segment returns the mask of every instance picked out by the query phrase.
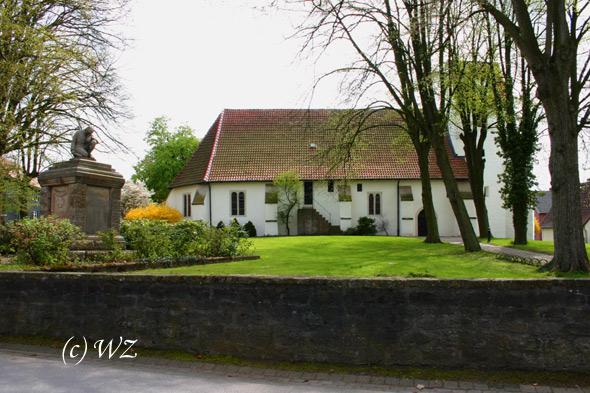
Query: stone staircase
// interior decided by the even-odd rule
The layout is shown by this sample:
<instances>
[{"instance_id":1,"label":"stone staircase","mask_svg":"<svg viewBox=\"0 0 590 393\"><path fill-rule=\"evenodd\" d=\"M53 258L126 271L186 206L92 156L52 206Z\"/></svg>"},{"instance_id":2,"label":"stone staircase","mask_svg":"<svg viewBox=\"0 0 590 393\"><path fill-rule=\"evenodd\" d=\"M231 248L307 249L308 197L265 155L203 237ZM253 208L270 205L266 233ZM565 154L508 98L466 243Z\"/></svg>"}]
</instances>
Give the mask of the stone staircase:
<instances>
[{"instance_id":1,"label":"stone staircase","mask_svg":"<svg viewBox=\"0 0 590 393\"><path fill-rule=\"evenodd\" d=\"M298 235L331 235L342 234L339 226L330 225L330 222L315 209L311 207L303 207L297 211Z\"/></svg>"}]
</instances>

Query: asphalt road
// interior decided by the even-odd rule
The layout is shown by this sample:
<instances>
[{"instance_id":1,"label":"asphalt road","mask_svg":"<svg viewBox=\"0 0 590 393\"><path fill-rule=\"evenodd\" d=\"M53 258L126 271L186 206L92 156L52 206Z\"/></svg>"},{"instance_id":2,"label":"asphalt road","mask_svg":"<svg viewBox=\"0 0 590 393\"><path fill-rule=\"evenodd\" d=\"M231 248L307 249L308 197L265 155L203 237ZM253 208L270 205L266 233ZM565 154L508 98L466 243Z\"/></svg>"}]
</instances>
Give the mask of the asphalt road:
<instances>
[{"instance_id":1,"label":"asphalt road","mask_svg":"<svg viewBox=\"0 0 590 393\"><path fill-rule=\"evenodd\" d=\"M86 393L119 392L133 393L164 392L185 392L288 393L374 392L384 390L352 385L334 384L328 381L323 384L303 381L279 381L270 379L253 378L249 376L235 375L225 372L215 372L203 370L181 369L157 365L133 365L132 360L125 364L121 361L96 360L83 362L76 366L65 366L59 357L40 354L30 354L11 351L0 350L0 393L33 393L37 392L50 393L56 392L65 393ZM400 388L392 391L405 392L412 392L413 388Z\"/></svg>"}]
</instances>

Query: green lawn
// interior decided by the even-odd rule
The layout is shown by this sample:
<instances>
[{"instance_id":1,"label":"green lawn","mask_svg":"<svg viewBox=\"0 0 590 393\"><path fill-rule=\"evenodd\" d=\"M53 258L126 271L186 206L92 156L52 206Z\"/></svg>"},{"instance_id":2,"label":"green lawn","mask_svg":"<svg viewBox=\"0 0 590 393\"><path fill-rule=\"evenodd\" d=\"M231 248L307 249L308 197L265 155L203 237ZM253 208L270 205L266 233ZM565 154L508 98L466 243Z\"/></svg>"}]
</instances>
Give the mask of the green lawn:
<instances>
[{"instance_id":1,"label":"green lawn","mask_svg":"<svg viewBox=\"0 0 590 393\"><path fill-rule=\"evenodd\" d=\"M39 267L35 265L29 265L14 263L0 263L0 272L5 271L23 271L36 270L40 270L40 267Z\"/></svg>"},{"instance_id":2,"label":"green lawn","mask_svg":"<svg viewBox=\"0 0 590 393\"><path fill-rule=\"evenodd\" d=\"M17 270L23 270L26 268L25 265L18 264L11 258L6 256L0 255L0 272L2 271Z\"/></svg>"},{"instance_id":3,"label":"green lawn","mask_svg":"<svg viewBox=\"0 0 590 393\"><path fill-rule=\"evenodd\" d=\"M553 241L543 240L529 240L526 245L516 245L512 244L512 239L493 239L491 242L492 244L514 248L530 251L548 254L552 255L554 251L554 245ZM586 244L586 249L588 254L590 255L590 244Z\"/></svg>"},{"instance_id":4,"label":"green lawn","mask_svg":"<svg viewBox=\"0 0 590 393\"><path fill-rule=\"evenodd\" d=\"M313 236L303 237L253 238L256 254L261 256L261 260L245 261L219 264L139 271L135 274L219 275L238 274L293 276L386 277L390 276L413 277L464 278L539 278L551 276L550 274L537 272L535 267L520 264L498 261L495 255L485 252L465 253L462 246L447 244L424 244L421 239L378 236L361 237L355 236Z\"/></svg>"}]
</instances>

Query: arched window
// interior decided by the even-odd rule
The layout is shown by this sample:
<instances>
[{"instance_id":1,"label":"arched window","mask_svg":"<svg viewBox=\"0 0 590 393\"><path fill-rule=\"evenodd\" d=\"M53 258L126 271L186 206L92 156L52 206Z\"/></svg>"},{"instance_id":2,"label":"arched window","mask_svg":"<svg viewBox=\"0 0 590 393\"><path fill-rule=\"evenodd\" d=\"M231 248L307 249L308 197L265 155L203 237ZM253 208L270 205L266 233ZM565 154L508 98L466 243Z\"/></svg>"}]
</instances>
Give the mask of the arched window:
<instances>
[{"instance_id":1,"label":"arched window","mask_svg":"<svg viewBox=\"0 0 590 393\"><path fill-rule=\"evenodd\" d=\"M238 209L237 196L237 192L232 192L231 195L231 215L234 216L238 214Z\"/></svg>"},{"instance_id":2,"label":"arched window","mask_svg":"<svg viewBox=\"0 0 590 393\"><path fill-rule=\"evenodd\" d=\"M380 194L375 194L375 215L380 215L381 213L381 201Z\"/></svg>"},{"instance_id":3,"label":"arched window","mask_svg":"<svg viewBox=\"0 0 590 393\"><path fill-rule=\"evenodd\" d=\"M238 197L238 215L245 215L245 193L243 192L239 192Z\"/></svg>"},{"instance_id":4,"label":"arched window","mask_svg":"<svg viewBox=\"0 0 590 393\"><path fill-rule=\"evenodd\" d=\"M240 216L245 215L245 193L243 192L232 192L231 195L231 215L234 216Z\"/></svg>"},{"instance_id":5,"label":"arched window","mask_svg":"<svg viewBox=\"0 0 590 393\"><path fill-rule=\"evenodd\" d=\"M191 194L189 193L185 194L183 194L183 216L186 217L190 217L191 215L191 203L192 205Z\"/></svg>"},{"instance_id":6,"label":"arched window","mask_svg":"<svg viewBox=\"0 0 590 393\"><path fill-rule=\"evenodd\" d=\"M368 196L368 214L371 215L381 215L381 194L379 193L369 193Z\"/></svg>"}]
</instances>

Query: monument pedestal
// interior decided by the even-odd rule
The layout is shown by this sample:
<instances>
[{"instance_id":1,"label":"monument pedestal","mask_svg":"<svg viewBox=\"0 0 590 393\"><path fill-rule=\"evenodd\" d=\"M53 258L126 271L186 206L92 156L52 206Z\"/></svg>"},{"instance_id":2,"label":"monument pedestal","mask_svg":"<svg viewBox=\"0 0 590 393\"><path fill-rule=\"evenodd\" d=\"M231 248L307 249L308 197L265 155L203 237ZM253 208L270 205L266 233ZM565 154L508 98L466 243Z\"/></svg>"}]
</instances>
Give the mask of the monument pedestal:
<instances>
[{"instance_id":1,"label":"monument pedestal","mask_svg":"<svg viewBox=\"0 0 590 393\"><path fill-rule=\"evenodd\" d=\"M96 232L114 229L119 231L121 216L120 200L121 194L121 189L125 181L122 175L118 173L108 164L101 163L88 159L77 158L55 164L49 169L41 173L38 178L41 188L41 215L50 215L68 219L74 224L80 227L88 237L84 244L90 244L93 249L100 248Z\"/></svg>"}]
</instances>

